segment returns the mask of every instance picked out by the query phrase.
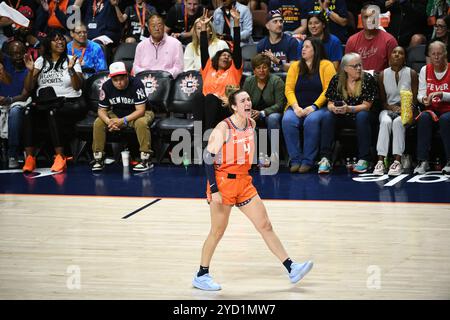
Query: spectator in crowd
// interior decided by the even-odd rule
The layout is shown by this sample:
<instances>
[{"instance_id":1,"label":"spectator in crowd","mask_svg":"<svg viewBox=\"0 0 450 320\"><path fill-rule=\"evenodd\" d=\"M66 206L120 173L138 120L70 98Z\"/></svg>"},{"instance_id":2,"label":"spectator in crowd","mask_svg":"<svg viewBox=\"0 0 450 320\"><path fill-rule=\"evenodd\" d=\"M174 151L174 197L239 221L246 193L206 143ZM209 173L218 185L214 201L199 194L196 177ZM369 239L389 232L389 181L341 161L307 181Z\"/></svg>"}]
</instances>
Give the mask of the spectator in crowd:
<instances>
[{"instance_id":1,"label":"spectator in crowd","mask_svg":"<svg viewBox=\"0 0 450 320\"><path fill-rule=\"evenodd\" d=\"M67 54L78 57L78 61L86 78L96 73L107 69L107 65L103 50L99 44L95 42L91 41L87 39L87 29L85 25L81 22L76 24L74 28L71 32L71 34L73 41L69 42L67 46Z\"/></svg>"},{"instance_id":2,"label":"spectator in crowd","mask_svg":"<svg viewBox=\"0 0 450 320\"><path fill-rule=\"evenodd\" d=\"M345 53L349 53L353 52L358 53L361 57L363 66L363 70L373 70L376 72L380 72L387 68L390 55L393 49L398 45L396 40L393 36L386 32L377 28L372 22L376 13L368 9L375 7L370 5L365 5L361 10L362 23L363 25L363 30L351 36L346 43Z\"/></svg>"},{"instance_id":3,"label":"spectator in crowd","mask_svg":"<svg viewBox=\"0 0 450 320\"><path fill-rule=\"evenodd\" d=\"M13 33L13 38L21 42L25 45L27 54L31 54L31 55L35 61L38 58L39 54L40 41L37 35L33 30L34 14L34 7L26 5L19 7L18 11L28 19L29 19L30 23L27 27L16 24ZM37 3L35 3L35 7L37 7ZM19 6L21 1L18 1Z\"/></svg>"},{"instance_id":4,"label":"spectator in crowd","mask_svg":"<svg viewBox=\"0 0 450 320\"><path fill-rule=\"evenodd\" d=\"M384 2L385 10L380 6L381 12L390 11L390 21L389 26L386 27L386 31L393 35L397 40L399 45L403 47L411 47L426 43L427 35L430 29L427 25L427 18L426 14L427 0L388 0Z\"/></svg>"},{"instance_id":5,"label":"spectator in crowd","mask_svg":"<svg viewBox=\"0 0 450 320\"><path fill-rule=\"evenodd\" d=\"M104 161L105 155L104 151L106 140L106 131L113 132L129 127L134 128L140 145L140 155L141 161L132 168L136 171L145 171L149 169L153 166L150 159L151 151L150 152L151 142L150 125L154 118L154 113L146 108L147 99L144 85L139 79L129 76L123 62L113 62L109 68L109 75L110 79L103 84L100 93L98 116L94 123L93 132L93 143L92 147L95 161L92 168L93 171L101 171L104 167Z\"/></svg>"},{"instance_id":6,"label":"spectator in crowd","mask_svg":"<svg viewBox=\"0 0 450 320\"><path fill-rule=\"evenodd\" d=\"M44 124L48 126L56 156L51 169L54 172L65 171L67 158L64 153L64 146L67 141L62 138L64 129L74 132L74 126L76 122L84 118L87 112L86 104L82 96L83 74L77 56L68 56L66 52L66 41L64 35L57 31L52 31L43 42L43 55L34 62L28 55L25 60L28 71L33 73L31 84L26 83L26 89L30 93L37 84L37 108L26 108L24 120L24 144L27 157L23 168L23 172L32 172L36 167L36 160L34 156L33 131L33 125L41 126ZM47 102L52 101L56 102L48 105Z\"/></svg>"},{"instance_id":7,"label":"spectator in crowd","mask_svg":"<svg viewBox=\"0 0 450 320\"><path fill-rule=\"evenodd\" d=\"M446 46L443 42L435 41L429 45L429 49L428 53L431 63L423 67L420 72L419 79L419 87L417 99L425 106L425 111L421 112L417 120L417 156L418 164L413 173L424 174L429 168L429 155L431 146L433 127L439 127L440 135L443 142L446 158L446 164L442 171L446 174L450 174L450 74L450 65L448 62Z\"/></svg>"},{"instance_id":8,"label":"spectator in crowd","mask_svg":"<svg viewBox=\"0 0 450 320\"><path fill-rule=\"evenodd\" d=\"M203 131L213 128L223 119L230 115L230 113L227 107L228 103L228 96L230 92L239 88L243 70L242 61L242 54L240 44L240 13L234 6L230 11L230 13L233 19L235 36L233 39L234 43L234 48L232 52L228 49L219 50L212 59L208 53L207 26L211 18L207 18L207 13L205 10L201 20L200 48L201 52L201 72L203 83L203 93L205 97L205 101L204 105L199 107L194 110L194 120L203 122Z\"/></svg>"},{"instance_id":9,"label":"spectator in crowd","mask_svg":"<svg viewBox=\"0 0 450 320\"><path fill-rule=\"evenodd\" d=\"M306 33L307 25L306 27L307 14L310 9L311 5L310 0L269 0L269 12L272 10L279 10L283 18L284 31L290 34L301 35Z\"/></svg>"},{"instance_id":10,"label":"spectator in crowd","mask_svg":"<svg viewBox=\"0 0 450 320\"><path fill-rule=\"evenodd\" d=\"M383 108L379 116L380 125L377 144L378 161L373 172L374 175L384 175L385 171L384 161L389 149L391 132L392 132L392 153L395 159L389 168L388 175L393 176L399 176L403 171L401 160L405 147L405 127L402 122L401 116L401 103L400 90L406 90L411 91L414 98L412 103L417 104L418 77L416 71L406 66L406 53L404 49L399 46L392 51L389 62L390 67L381 72L378 78L380 97Z\"/></svg>"},{"instance_id":11,"label":"spectator in crowd","mask_svg":"<svg viewBox=\"0 0 450 320\"><path fill-rule=\"evenodd\" d=\"M348 23L347 12L347 6L345 0L313 0L313 13L321 14L325 19L328 23L329 28L329 32L337 37L342 43L346 43L348 37L347 34L347 27Z\"/></svg>"},{"instance_id":12,"label":"spectator in crowd","mask_svg":"<svg viewBox=\"0 0 450 320\"><path fill-rule=\"evenodd\" d=\"M184 65L183 60L183 48L181 43L176 39L167 35L164 31L164 20L160 15L154 14L149 17L148 22L150 37L137 45L133 67L134 74L148 70L161 70L169 72L175 79L183 70Z\"/></svg>"},{"instance_id":13,"label":"spectator in crowd","mask_svg":"<svg viewBox=\"0 0 450 320\"><path fill-rule=\"evenodd\" d=\"M247 77L242 88L250 95L252 102L252 111L251 118L255 120L258 127L267 127L269 139L271 143L271 148L272 154L278 150L279 142L270 140L272 135L272 130L280 130L281 126L281 121L283 109L286 103L284 92L284 81L278 76L270 73L271 60L266 55L258 54L252 58L253 76Z\"/></svg>"},{"instance_id":14,"label":"spectator in crowd","mask_svg":"<svg viewBox=\"0 0 450 320\"><path fill-rule=\"evenodd\" d=\"M241 46L253 42L251 35L253 30L253 18L251 13L248 7L234 0L224 0L223 5L219 7L214 11L213 18L213 25L216 32L221 39L227 41L231 49L234 42L233 40L235 36L233 27L235 25L231 11L234 8L239 12L240 16L240 32Z\"/></svg>"},{"instance_id":15,"label":"spectator in crowd","mask_svg":"<svg viewBox=\"0 0 450 320\"><path fill-rule=\"evenodd\" d=\"M375 78L369 73L363 71L361 55L354 53L349 53L344 55L341 62L338 74L334 76L329 85L326 94L328 101L328 109L335 115L334 119L337 120L337 125L339 128L356 126L356 130L358 146L358 161L352 170L357 173L363 173L368 171L370 156L372 115L370 111L374 100L377 96L377 86ZM334 121L328 128L329 132L334 135Z\"/></svg>"},{"instance_id":16,"label":"spectator in crowd","mask_svg":"<svg viewBox=\"0 0 450 320\"><path fill-rule=\"evenodd\" d=\"M8 165L11 169L19 167L18 159L19 149L21 142L23 117L25 106L31 102L31 98L28 99L30 94L25 88L25 80L30 81L30 75L24 63L24 58L26 50L25 46L22 42L14 40L8 43L6 49L9 56L3 57L3 62L0 66L0 108L6 108L8 116L7 127L8 149Z\"/></svg>"},{"instance_id":17,"label":"spectator in crowd","mask_svg":"<svg viewBox=\"0 0 450 320\"><path fill-rule=\"evenodd\" d=\"M448 53L450 49L450 16L443 16L438 18L437 18L436 22L434 26L434 32L435 30L434 36L427 44L425 49L426 59L427 64L431 63L431 59L428 55L428 48L429 44L437 40L442 42L446 45L446 49Z\"/></svg>"},{"instance_id":18,"label":"spectator in crowd","mask_svg":"<svg viewBox=\"0 0 450 320\"><path fill-rule=\"evenodd\" d=\"M135 0L135 4L126 7L124 14L119 7L119 0L111 0L111 4L115 7L114 8L118 21L123 24L123 23L127 22L124 35L126 43L135 43L145 39L149 37L148 27L146 18L152 14L156 14L156 9L152 6L144 2L144 0Z\"/></svg>"},{"instance_id":19,"label":"spectator in crowd","mask_svg":"<svg viewBox=\"0 0 450 320\"><path fill-rule=\"evenodd\" d=\"M182 44L186 45L192 41L192 37L193 35L191 30L197 18L201 17L203 10L203 6L199 4L199 0L182 0L181 3L175 4L169 11L165 23L165 32L174 37L178 39Z\"/></svg>"},{"instance_id":20,"label":"spectator in crowd","mask_svg":"<svg viewBox=\"0 0 450 320\"><path fill-rule=\"evenodd\" d=\"M192 42L187 45L184 52L184 71L195 70L199 71L201 68L200 43L201 24L200 22L201 18L198 18L195 22L192 28ZM220 40L217 36L213 27L211 23L208 23L207 26L208 48L208 52L210 57L214 57L217 52L223 49L228 49L228 44L224 40Z\"/></svg>"},{"instance_id":21,"label":"spectator in crowd","mask_svg":"<svg viewBox=\"0 0 450 320\"><path fill-rule=\"evenodd\" d=\"M69 35L69 31L67 27L67 22L70 12L69 8L74 4L74 0L40 0L40 5L36 12L36 18L34 24L35 29L48 34L52 30L57 30L67 36Z\"/></svg>"},{"instance_id":22,"label":"spectator in crowd","mask_svg":"<svg viewBox=\"0 0 450 320\"><path fill-rule=\"evenodd\" d=\"M301 52L298 41L290 35L283 33L283 18L279 10L272 10L267 15L266 27L269 33L269 34L258 42L257 47L257 52L266 55L271 61L271 69L275 72L287 72L292 62L298 60Z\"/></svg>"},{"instance_id":23,"label":"spectator in crowd","mask_svg":"<svg viewBox=\"0 0 450 320\"><path fill-rule=\"evenodd\" d=\"M304 42L300 61L292 63L287 75L285 93L287 100L287 107L283 116L282 123L283 133L290 159L290 172L308 173L314 164L320 144L322 159L320 165L327 160L330 168L329 162L331 151L330 128L328 123L332 120L332 115L324 107L326 103L325 93L329 83L336 72L332 63L325 59L324 48L319 38L306 38ZM303 129L303 148L300 139L300 133Z\"/></svg>"},{"instance_id":24,"label":"spectator in crowd","mask_svg":"<svg viewBox=\"0 0 450 320\"><path fill-rule=\"evenodd\" d=\"M326 19L323 15L319 13L320 14L312 14L308 16L307 23L308 28L307 31L307 37L316 37L322 40L322 44L324 45L325 53L328 60L332 61L334 65L336 70L338 70L340 61L341 61L343 54L342 44L338 38L334 35L329 33L328 29L328 25ZM302 42L299 46L302 47Z\"/></svg>"},{"instance_id":25,"label":"spectator in crowd","mask_svg":"<svg viewBox=\"0 0 450 320\"><path fill-rule=\"evenodd\" d=\"M110 0L75 0L75 6L81 7L81 15L84 19L84 22L87 27L88 35L88 39L99 42L106 46L113 47L118 45L120 41L122 33L122 26L118 19L113 5Z\"/></svg>"}]
</instances>

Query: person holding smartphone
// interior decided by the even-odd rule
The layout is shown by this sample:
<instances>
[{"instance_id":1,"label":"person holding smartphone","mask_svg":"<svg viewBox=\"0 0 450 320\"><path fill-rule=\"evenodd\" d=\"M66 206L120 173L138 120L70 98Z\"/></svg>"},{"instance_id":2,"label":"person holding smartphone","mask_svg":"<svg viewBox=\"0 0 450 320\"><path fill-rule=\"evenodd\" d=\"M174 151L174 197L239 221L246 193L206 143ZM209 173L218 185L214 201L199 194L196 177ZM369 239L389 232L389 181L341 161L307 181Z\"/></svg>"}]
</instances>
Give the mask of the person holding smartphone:
<instances>
[{"instance_id":1,"label":"person holding smartphone","mask_svg":"<svg viewBox=\"0 0 450 320\"><path fill-rule=\"evenodd\" d=\"M325 95L328 100L328 108L334 115L331 128L328 128L328 134L334 135L335 121L339 127L356 127L358 144L358 162L353 169L354 172L359 173L367 172L369 166L371 139L371 129L372 115L370 110L377 94L377 85L374 77L370 74L363 71L361 56L356 53L349 53L343 56L339 69L339 72L334 76L329 85Z\"/></svg>"}]
</instances>

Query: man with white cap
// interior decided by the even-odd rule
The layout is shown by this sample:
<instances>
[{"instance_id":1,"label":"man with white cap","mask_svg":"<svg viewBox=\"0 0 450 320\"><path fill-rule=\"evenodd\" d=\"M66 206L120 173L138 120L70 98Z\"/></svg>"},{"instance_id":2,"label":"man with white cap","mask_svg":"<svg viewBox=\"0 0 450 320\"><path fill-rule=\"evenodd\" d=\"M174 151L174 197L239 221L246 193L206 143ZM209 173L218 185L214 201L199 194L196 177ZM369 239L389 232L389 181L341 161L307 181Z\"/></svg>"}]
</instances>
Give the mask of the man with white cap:
<instances>
[{"instance_id":1,"label":"man with white cap","mask_svg":"<svg viewBox=\"0 0 450 320\"><path fill-rule=\"evenodd\" d=\"M99 99L98 118L95 120L93 130L93 150L95 162L92 168L93 171L101 171L104 167L104 150L106 139L106 129L110 132L118 131L127 127L131 127L135 129L140 148L140 153L141 161L132 169L136 171L145 171L153 167L150 157L151 150L150 149L151 142L150 125L154 118L154 113L146 108L147 97L143 83L138 79L129 75L123 62L113 62L109 68L109 75L110 79L103 84L99 94Z\"/></svg>"},{"instance_id":2,"label":"man with white cap","mask_svg":"<svg viewBox=\"0 0 450 320\"><path fill-rule=\"evenodd\" d=\"M292 62L299 59L301 54L299 41L291 36L283 32L283 16L279 10L273 10L267 13L266 26L269 34L258 42L257 48L257 52L268 56L271 61L271 67L274 72L287 72Z\"/></svg>"}]
</instances>

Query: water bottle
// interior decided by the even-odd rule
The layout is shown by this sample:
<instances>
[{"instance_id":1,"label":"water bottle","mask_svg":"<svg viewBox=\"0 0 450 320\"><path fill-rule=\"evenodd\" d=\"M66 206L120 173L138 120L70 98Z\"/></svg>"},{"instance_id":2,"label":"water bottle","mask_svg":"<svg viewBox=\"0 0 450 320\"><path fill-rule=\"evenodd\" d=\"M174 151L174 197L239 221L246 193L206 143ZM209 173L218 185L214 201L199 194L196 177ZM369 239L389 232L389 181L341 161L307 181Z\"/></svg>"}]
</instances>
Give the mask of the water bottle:
<instances>
[{"instance_id":1,"label":"water bottle","mask_svg":"<svg viewBox=\"0 0 450 320\"><path fill-rule=\"evenodd\" d=\"M350 159L348 156L346 159L346 167L348 171L351 171L353 167L351 161L350 163Z\"/></svg>"},{"instance_id":2,"label":"water bottle","mask_svg":"<svg viewBox=\"0 0 450 320\"><path fill-rule=\"evenodd\" d=\"M187 168L190 164L190 160L188 156L186 150L183 154L182 162L186 170L187 170Z\"/></svg>"},{"instance_id":3,"label":"water bottle","mask_svg":"<svg viewBox=\"0 0 450 320\"><path fill-rule=\"evenodd\" d=\"M263 152L260 152L258 158L258 166L260 167L264 167L265 165L265 156Z\"/></svg>"},{"instance_id":4,"label":"water bottle","mask_svg":"<svg viewBox=\"0 0 450 320\"><path fill-rule=\"evenodd\" d=\"M435 167L435 171L442 171L442 166L440 162L440 158L438 157L436 158Z\"/></svg>"}]
</instances>

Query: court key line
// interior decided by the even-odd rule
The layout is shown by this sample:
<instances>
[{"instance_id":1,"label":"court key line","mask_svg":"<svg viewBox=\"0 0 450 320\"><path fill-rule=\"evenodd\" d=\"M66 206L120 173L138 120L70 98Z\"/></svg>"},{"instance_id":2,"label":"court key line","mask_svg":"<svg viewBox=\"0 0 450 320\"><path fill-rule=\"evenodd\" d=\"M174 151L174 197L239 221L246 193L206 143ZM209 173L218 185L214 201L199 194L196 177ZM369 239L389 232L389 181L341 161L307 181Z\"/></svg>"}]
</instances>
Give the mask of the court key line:
<instances>
[{"instance_id":1,"label":"court key line","mask_svg":"<svg viewBox=\"0 0 450 320\"><path fill-rule=\"evenodd\" d=\"M126 219L144 209L148 207L161 200L161 198L158 198L147 204L123 217L122 218L122 219Z\"/></svg>"}]
</instances>

